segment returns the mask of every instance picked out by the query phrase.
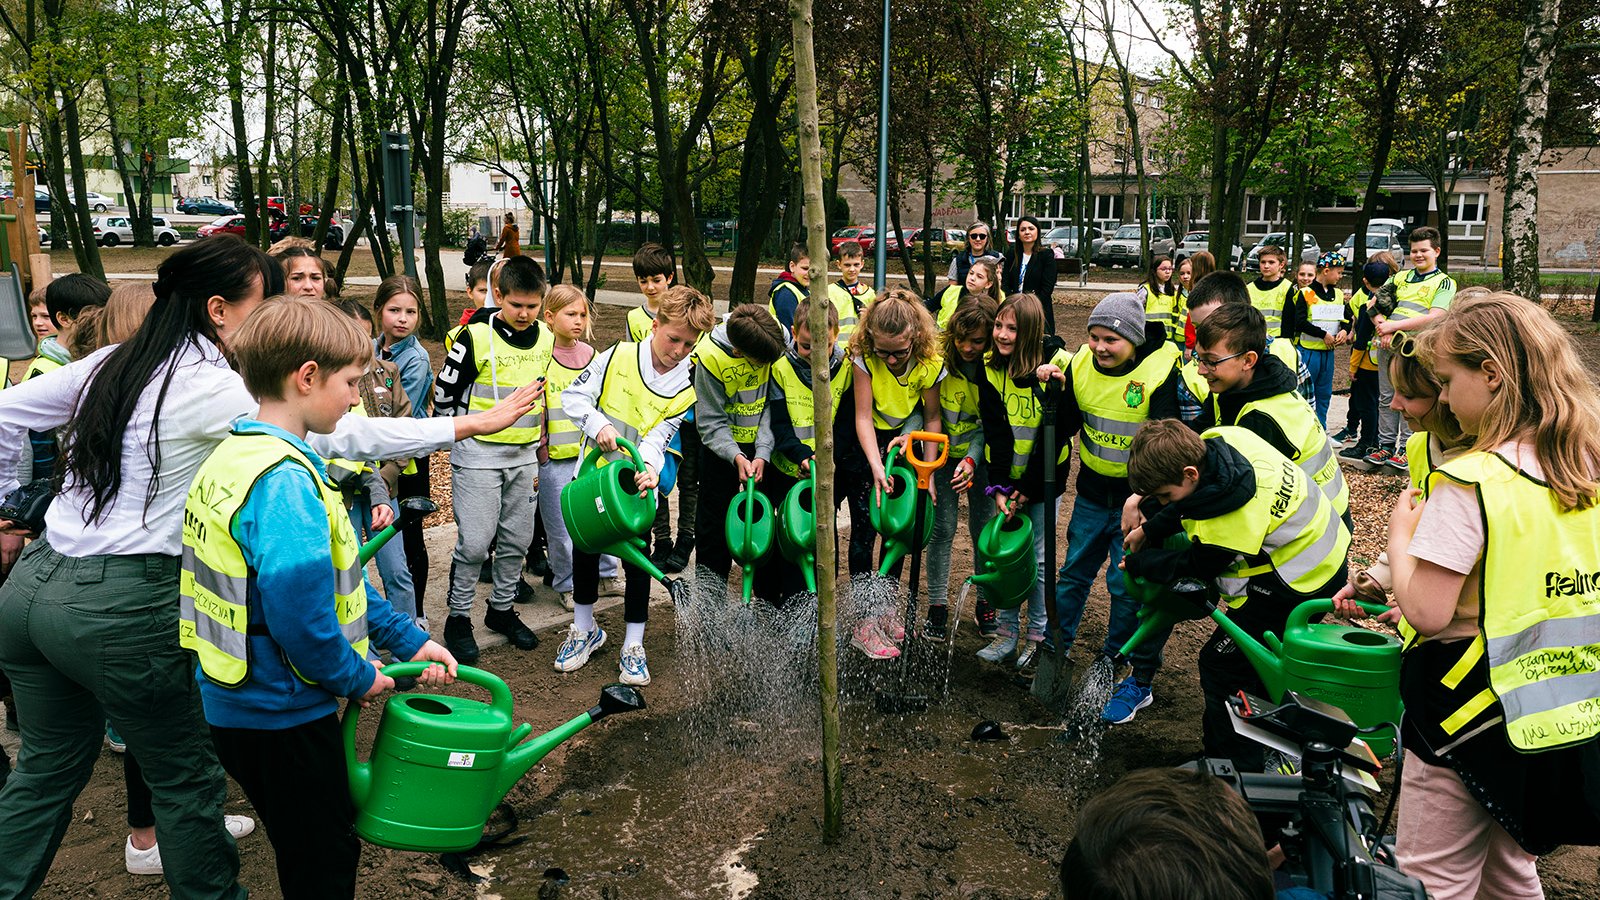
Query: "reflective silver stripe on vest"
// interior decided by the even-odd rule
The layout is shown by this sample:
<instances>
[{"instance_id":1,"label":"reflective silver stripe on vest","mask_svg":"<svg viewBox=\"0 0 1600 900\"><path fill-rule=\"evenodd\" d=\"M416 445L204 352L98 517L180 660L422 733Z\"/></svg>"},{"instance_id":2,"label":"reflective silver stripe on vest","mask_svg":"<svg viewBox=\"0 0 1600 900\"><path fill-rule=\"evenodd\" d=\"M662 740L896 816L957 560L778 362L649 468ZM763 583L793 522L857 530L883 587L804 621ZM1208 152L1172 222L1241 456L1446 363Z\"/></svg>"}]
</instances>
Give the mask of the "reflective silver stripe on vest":
<instances>
[{"instance_id":1,"label":"reflective silver stripe on vest","mask_svg":"<svg viewBox=\"0 0 1600 900\"><path fill-rule=\"evenodd\" d=\"M1341 523L1329 508L1327 526L1321 530L1314 543L1280 564L1274 559L1273 564L1283 582L1290 585L1319 568L1336 548L1339 542ZM1299 509L1268 535L1264 543L1272 549L1280 549L1301 536L1314 521L1321 505L1318 496L1308 493ZM1285 535L1280 540L1273 540L1280 534Z\"/></svg>"},{"instance_id":2,"label":"reflective silver stripe on vest","mask_svg":"<svg viewBox=\"0 0 1600 900\"><path fill-rule=\"evenodd\" d=\"M1330 501L1335 501L1343 490L1345 483L1340 467L1333 468L1333 476L1325 483L1319 483L1315 480L1333 460L1334 452L1330 441L1325 440L1316 455L1308 461L1300 464L1300 468L1321 490Z\"/></svg>"},{"instance_id":3,"label":"reflective silver stripe on vest","mask_svg":"<svg viewBox=\"0 0 1600 900\"><path fill-rule=\"evenodd\" d=\"M619 433L619 437L627 440L637 446L639 442L639 432L637 428L601 409L609 422Z\"/></svg>"},{"instance_id":4,"label":"reflective silver stripe on vest","mask_svg":"<svg viewBox=\"0 0 1600 900\"><path fill-rule=\"evenodd\" d=\"M243 661L248 659L248 638L245 632L232 629L209 615L198 615L190 602L181 611L182 617L194 626L196 639L215 648L227 656Z\"/></svg>"},{"instance_id":5,"label":"reflective silver stripe on vest","mask_svg":"<svg viewBox=\"0 0 1600 900\"><path fill-rule=\"evenodd\" d=\"M1541 648L1583 647L1600 644L1600 613L1592 615L1549 619L1535 623L1514 634L1495 637L1487 640L1486 649L1492 665L1510 662Z\"/></svg>"},{"instance_id":6,"label":"reflective silver stripe on vest","mask_svg":"<svg viewBox=\"0 0 1600 900\"><path fill-rule=\"evenodd\" d=\"M1087 433L1080 433L1080 448L1086 453L1105 462L1126 465L1130 458L1130 451L1107 447L1097 443L1088 437Z\"/></svg>"},{"instance_id":7,"label":"reflective silver stripe on vest","mask_svg":"<svg viewBox=\"0 0 1600 900\"><path fill-rule=\"evenodd\" d=\"M755 387L738 390L729 398L730 402L744 404L753 403L762 399L765 395L766 384L762 384Z\"/></svg>"},{"instance_id":8,"label":"reflective silver stripe on vest","mask_svg":"<svg viewBox=\"0 0 1600 900\"><path fill-rule=\"evenodd\" d=\"M1507 723L1513 723L1519 719L1552 711L1568 705L1580 703L1600 697L1600 672L1586 673L1544 678L1498 694L1503 706Z\"/></svg>"},{"instance_id":9,"label":"reflective silver stripe on vest","mask_svg":"<svg viewBox=\"0 0 1600 900\"><path fill-rule=\"evenodd\" d=\"M248 594L248 579L244 577L234 577L215 570L199 560L192 547L184 545L182 557L182 568L191 574L197 587L201 588L223 600L236 605L243 606L247 604Z\"/></svg>"},{"instance_id":10,"label":"reflective silver stripe on vest","mask_svg":"<svg viewBox=\"0 0 1600 900\"><path fill-rule=\"evenodd\" d=\"M351 568L335 570L335 593L342 595L350 595L362 586L363 570L359 561Z\"/></svg>"},{"instance_id":11,"label":"reflective silver stripe on vest","mask_svg":"<svg viewBox=\"0 0 1600 900\"><path fill-rule=\"evenodd\" d=\"M806 426L793 426L793 432L796 438L805 441L813 441L815 432L814 426L808 425Z\"/></svg>"},{"instance_id":12,"label":"reflective silver stripe on vest","mask_svg":"<svg viewBox=\"0 0 1600 900\"><path fill-rule=\"evenodd\" d=\"M341 625L341 632L346 640L353 645L368 639L368 622L365 612L351 622Z\"/></svg>"},{"instance_id":13,"label":"reflective silver stripe on vest","mask_svg":"<svg viewBox=\"0 0 1600 900\"><path fill-rule=\"evenodd\" d=\"M549 439L550 446L557 446L578 445L583 438L582 432L574 428L550 432Z\"/></svg>"},{"instance_id":14,"label":"reflective silver stripe on vest","mask_svg":"<svg viewBox=\"0 0 1600 900\"><path fill-rule=\"evenodd\" d=\"M1419 303L1409 300L1397 302L1396 309L1396 313L1405 312L1410 315L1402 316L1397 315L1393 318L1409 318L1426 313L1430 310L1430 307L1426 307Z\"/></svg>"},{"instance_id":15,"label":"reflective silver stripe on vest","mask_svg":"<svg viewBox=\"0 0 1600 900\"><path fill-rule=\"evenodd\" d=\"M1083 411L1082 415L1085 425L1103 433L1129 437L1134 436L1143 422L1135 422L1125 421L1103 417Z\"/></svg>"},{"instance_id":16,"label":"reflective silver stripe on vest","mask_svg":"<svg viewBox=\"0 0 1600 900\"><path fill-rule=\"evenodd\" d=\"M881 410L877 410L877 415L884 421L888 423L888 429L896 429L900 427L909 419L911 414L896 417Z\"/></svg>"},{"instance_id":17,"label":"reflective silver stripe on vest","mask_svg":"<svg viewBox=\"0 0 1600 900\"><path fill-rule=\"evenodd\" d=\"M1020 442L1027 441L1031 442L1037 440L1038 427L1030 425L1013 424L1011 429L1013 434L1013 438L1015 442Z\"/></svg>"}]
</instances>

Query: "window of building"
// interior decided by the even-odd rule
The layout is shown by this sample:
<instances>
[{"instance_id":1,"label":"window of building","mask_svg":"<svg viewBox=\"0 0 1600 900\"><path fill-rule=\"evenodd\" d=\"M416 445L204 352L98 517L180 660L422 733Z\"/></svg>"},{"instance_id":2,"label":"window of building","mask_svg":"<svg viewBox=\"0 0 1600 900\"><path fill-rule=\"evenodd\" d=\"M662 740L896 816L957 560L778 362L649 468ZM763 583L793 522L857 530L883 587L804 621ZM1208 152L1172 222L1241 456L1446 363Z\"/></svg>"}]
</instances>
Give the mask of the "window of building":
<instances>
[{"instance_id":1,"label":"window of building","mask_svg":"<svg viewBox=\"0 0 1600 900\"><path fill-rule=\"evenodd\" d=\"M1118 115L1115 119L1115 132L1118 137L1122 137L1126 135L1127 131L1127 121L1124 116Z\"/></svg>"},{"instance_id":2,"label":"window of building","mask_svg":"<svg viewBox=\"0 0 1600 900\"><path fill-rule=\"evenodd\" d=\"M1447 208L1450 218L1450 238L1481 240L1484 236L1487 216L1487 195L1483 193L1462 193L1447 195Z\"/></svg>"},{"instance_id":3,"label":"window of building","mask_svg":"<svg viewBox=\"0 0 1600 900\"><path fill-rule=\"evenodd\" d=\"M1119 195L1094 195L1093 200L1094 220L1096 225L1104 229L1117 227L1122 221L1124 208L1124 196Z\"/></svg>"},{"instance_id":4,"label":"window of building","mask_svg":"<svg viewBox=\"0 0 1600 900\"><path fill-rule=\"evenodd\" d=\"M1161 109L1163 105L1161 95L1153 93L1150 96L1150 106L1154 109Z\"/></svg>"},{"instance_id":5,"label":"window of building","mask_svg":"<svg viewBox=\"0 0 1600 900\"><path fill-rule=\"evenodd\" d=\"M1141 91L1136 93L1134 100L1135 104L1139 106L1146 106L1146 94Z\"/></svg>"},{"instance_id":6,"label":"window of building","mask_svg":"<svg viewBox=\"0 0 1600 900\"><path fill-rule=\"evenodd\" d=\"M491 192L497 194L502 194L507 192L507 179L503 178L491 178Z\"/></svg>"},{"instance_id":7,"label":"window of building","mask_svg":"<svg viewBox=\"0 0 1600 900\"><path fill-rule=\"evenodd\" d=\"M1208 204L1208 198L1202 198L1192 202L1190 210L1191 214L1191 227L1197 229L1203 226L1209 225Z\"/></svg>"},{"instance_id":8,"label":"window of building","mask_svg":"<svg viewBox=\"0 0 1600 900\"><path fill-rule=\"evenodd\" d=\"M209 174L201 174L201 182L202 186L212 186L213 182L213 176Z\"/></svg>"}]
</instances>

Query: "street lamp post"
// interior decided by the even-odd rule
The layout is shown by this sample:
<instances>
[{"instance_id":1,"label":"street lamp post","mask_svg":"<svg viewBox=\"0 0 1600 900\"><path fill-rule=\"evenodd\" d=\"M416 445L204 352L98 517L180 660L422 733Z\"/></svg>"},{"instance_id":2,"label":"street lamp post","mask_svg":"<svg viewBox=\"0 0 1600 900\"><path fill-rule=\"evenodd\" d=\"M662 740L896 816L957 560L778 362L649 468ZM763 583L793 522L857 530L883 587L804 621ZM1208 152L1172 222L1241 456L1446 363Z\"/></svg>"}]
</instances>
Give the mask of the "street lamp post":
<instances>
[{"instance_id":1,"label":"street lamp post","mask_svg":"<svg viewBox=\"0 0 1600 900\"><path fill-rule=\"evenodd\" d=\"M883 13L879 121L878 136L879 140L875 229L876 240L875 251L874 291L880 294L884 291L887 257L886 253L889 106L890 72L890 0L883 0Z\"/></svg>"}]
</instances>

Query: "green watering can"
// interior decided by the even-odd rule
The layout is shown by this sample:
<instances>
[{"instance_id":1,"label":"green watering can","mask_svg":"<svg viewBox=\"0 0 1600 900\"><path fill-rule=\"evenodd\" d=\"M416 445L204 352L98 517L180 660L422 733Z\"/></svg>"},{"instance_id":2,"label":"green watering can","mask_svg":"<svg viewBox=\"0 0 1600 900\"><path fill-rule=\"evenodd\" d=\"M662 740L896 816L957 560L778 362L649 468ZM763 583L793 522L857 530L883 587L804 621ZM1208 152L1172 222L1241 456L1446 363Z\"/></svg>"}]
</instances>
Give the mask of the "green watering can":
<instances>
[{"instance_id":1,"label":"green watering can","mask_svg":"<svg viewBox=\"0 0 1600 900\"><path fill-rule=\"evenodd\" d=\"M918 472L911 462L901 455L899 446L890 450L885 466L885 472L891 487L887 493L874 492L874 498L869 510L871 525L884 541L883 558L879 574L886 577L893 566L913 548L925 546L931 537L934 515L933 505L919 503ZM942 465L945 458L942 454L936 462Z\"/></svg>"},{"instance_id":2,"label":"green watering can","mask_svg":"<svg viewBox=\"0 0 1600 900\"><path fill-rule=\"evenodd\" d=\"M815 556L816 528L814 505L815 472L813 468L787 494L781 506L777 532L779 550L785 558L799 567L804 575L808 590L814 593L816 589Z\"/></svg>"},{"instance_id":3,"label":"green watering can","mask_svg":"<svg viewBox=\"0 0 1600 900\"><path fill-rule=\"evenodd\" d=\"M617 444L627 457L598 465L603 452L599 447L592 447L581 462L572 480L563 488L560 499L562 516L574 545L587 553L613 555L644 571L657 580L672 585L663 572L651 562L644 551L646 540L656 512L656 491L639 492L635 479L646 468L633 442L619 438Z\"/></svg>"},{"instance_id":4,"label":"green watering can","mask_svg":"<svg viewBox=\"0 0 1600 900\"><path fill-rule=\"evenodd\" d=\"M1038 579L1037 560L1033 551L1033 529L1031 519L1024 515L1006 517L997 515L990 519L978 536L975 546L979 569L969 580L982 589L984 598L995 609L1015 609L1031 596Z\"/></svg>"},{"instance_id":5,"label":"green watering can","mask_svg":"<svg viewBox=\"0 0 1600 900\"><path fill-rule=\"evenodd\" d=\"M363 839L378 845L401 850L442 853L466 851L478 845L492 810L524 774L558 745L606 715L645 708L644 697L634 688L618 684L607 685L593 708L549 732L528 741L531 725L514 726L512 696L506 684L490 672L460 665L457 678L489 690L491 703L453 696L411 693L394 695L385 704L369 762L358 762L355 745L361 706L350 703L342 724L352 800L357 810L356 831ZM383 672L394 677L421 675L427 663L407 662L388 665Z\"/></svg>"},{"instance_id":6,"label":"green watering can","mask_svg":"<svg viewBox=\"0 0 1600 900\"><path fill-rule=\"evenodd\" d=\"M772 504L758 489L757 482L752 478L748 478L742 491L736 495L728 510L725 520L725 535L732 558L742 567L742 599L746 604L751 603L755 566L769 554L773 546L775 529Z\"/></svg>"}]
</instances>

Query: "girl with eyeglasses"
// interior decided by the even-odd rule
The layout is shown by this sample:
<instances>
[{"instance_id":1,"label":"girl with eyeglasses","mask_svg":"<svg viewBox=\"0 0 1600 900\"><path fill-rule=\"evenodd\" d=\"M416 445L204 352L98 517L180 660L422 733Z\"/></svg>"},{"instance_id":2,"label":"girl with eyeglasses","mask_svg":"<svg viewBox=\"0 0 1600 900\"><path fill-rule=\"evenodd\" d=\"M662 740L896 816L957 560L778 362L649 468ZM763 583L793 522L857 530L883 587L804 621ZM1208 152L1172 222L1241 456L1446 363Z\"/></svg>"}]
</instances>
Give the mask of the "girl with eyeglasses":
<instances>
[{"instance_id":1,"label":"girl with eyeglasses","mask_svg":"<svg viewBox=\"0 0 1600 900\"><path fill-rule=\"evenodd\" d=\"M892 488L883 465L889 448L905 447L910 431L942 432L939 384L945 372L938 356L938 332L920 297L906 288L893 288L866 310L848 348L855 368L853 391L857 437L871 471L873 492L887 492ZM900 651L893 643L904 638L904 625L891 617L865 620L855 630L851 643L872 659L897 658ZM851 553L869 552L877 536L869 522L851 522ZM902 567L898 563L889 573L897 580Z\"/></svg>"}]
</instances>

